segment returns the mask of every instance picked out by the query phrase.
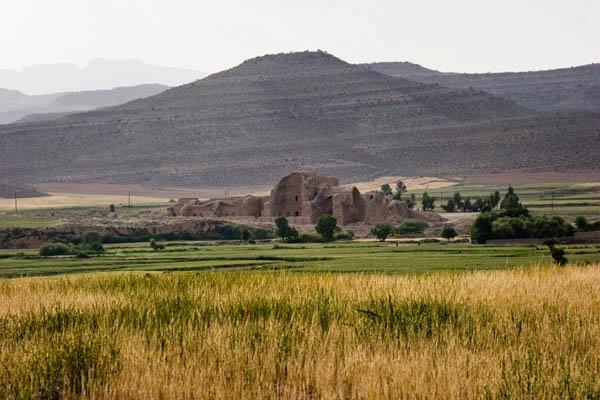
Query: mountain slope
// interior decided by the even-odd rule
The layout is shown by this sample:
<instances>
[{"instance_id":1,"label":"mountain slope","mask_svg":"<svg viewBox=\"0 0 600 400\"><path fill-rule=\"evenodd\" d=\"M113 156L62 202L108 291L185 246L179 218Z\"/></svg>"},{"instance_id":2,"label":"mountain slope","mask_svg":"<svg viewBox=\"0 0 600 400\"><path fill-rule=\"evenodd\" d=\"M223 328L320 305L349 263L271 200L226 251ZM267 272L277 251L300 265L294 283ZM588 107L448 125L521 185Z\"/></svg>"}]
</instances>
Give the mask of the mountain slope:
<instances>
[{"instance_id":1,"label":"mountain slope","mask_svg":"<svg viewBox=\"0 0 600 400\"><path fill-rule=\"evenodd\" d=\"M563 112L600 112L600 64L593 64L569 68L531 72L472 74L446 73L428 69L415 64L403 62L384 62L385 63L362 64L367 68L390 76L399 77L419 82L434 84L456 88L473 88L501 96L525 107L540 111Z\"/></svg>"},{"instance_id":2,"label":"mountain slope","mask_svg":"<svg viewBox=\"0 0 600 400\"><path fill-rule=\"evenodd\" d=\"M287 172L298 169L318 169L336 174L346 179L360 179L379 174L436 175L463 175L490 171L588 168L600 166L600 118L592 115L555 116L534 112L482 91L444 88L391 77L347 63L323 52L305 52L265 56L249 60L236 67L150 97L114 107L68 116L52 122L0 126L0 177L15 177L27 182L62 181L151 184L160 186L262 184L271 183Z\"/></svg>"},{"instance_id":3,"label":"mountain slope","mask_svg":"<svg viewBox=\"0 0 600 400\"><path fill-rule=\"evenodd\" d=\"M146 84L132 87L119 87L108 90L100 90L77 92L58 93L47 95L41 95L29 96L18 91L0 89L0 125L18 121L24 118L24 121L43 121L49 119L55 119L69 113L92 110L97 108L118 105L140 98L152 96L166 90L167 86L155 84Z\"/></svg>"}]
</instances>

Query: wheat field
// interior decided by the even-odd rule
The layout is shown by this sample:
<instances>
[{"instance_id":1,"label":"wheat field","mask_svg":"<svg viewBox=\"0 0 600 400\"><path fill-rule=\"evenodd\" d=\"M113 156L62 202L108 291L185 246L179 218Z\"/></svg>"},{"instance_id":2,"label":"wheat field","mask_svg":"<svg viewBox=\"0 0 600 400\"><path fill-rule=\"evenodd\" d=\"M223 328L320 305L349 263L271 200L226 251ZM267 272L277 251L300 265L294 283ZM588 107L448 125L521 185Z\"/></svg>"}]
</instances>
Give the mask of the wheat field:
<instances>
[{"instance_id":1,"label":"wheat field","mask_svg":"<svg viewBox=\"0 0 600 400\"><path fill-rule=\"evenodd\" d=\"M190 399L199 398L234 399L309 399L436 398L459 399L486 398L599 398L600 390L600 267L543 267L502 271L402 276L284 272L119 273L87 274L63 277L0 280L0 398Z\"/></svg>"}]
</instances>

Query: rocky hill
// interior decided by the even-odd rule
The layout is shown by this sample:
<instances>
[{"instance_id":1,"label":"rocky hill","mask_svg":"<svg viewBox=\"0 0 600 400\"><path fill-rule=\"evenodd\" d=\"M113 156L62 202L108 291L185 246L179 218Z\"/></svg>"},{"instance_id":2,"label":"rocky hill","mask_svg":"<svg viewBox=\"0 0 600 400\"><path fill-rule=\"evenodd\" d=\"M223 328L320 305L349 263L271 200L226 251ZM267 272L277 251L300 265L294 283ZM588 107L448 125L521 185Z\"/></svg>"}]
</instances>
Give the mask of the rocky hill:
<instances>
[{"instance_id":1,"label":"rocky hill","mask_svg":"<svg viewBox=\"0 0 600 400\"><path fill-rule=\"evenodd\" d=\"M456 88L473 88L501 96L518 104L535 110L557 112L600 112L600 64L593 64L569 68L530 72L473 74L451 73L446 73L428 69L415 64L404 62L384 62L384 63L362 64L366 68L396 77L400 77L419 82L434 84Z\"/></svg>"},{"instance_id":2,"label":"rocky hill","mask_svg":"<svg viewBox=\"0 0 600 400\"><path fill-rule=\"evenodd\" d=\"M0 126L0 178L18 178L23 182L84 182L129 183L162 186L229 186L241 184L270 184L292 170L322 170L349 180L363 179L382 174L421 175L466 175L493 171L587 169L600 166L600 117L586 114L551 115L529 110L504 99L479 90L447 88L393 77L347 63L324 52L305 52L264 56L248 60L236 67L150 97L114 107L67 116L54 121Z\"/></svg>"},{"instance_id":3,"label":"rocky hill","mask_svg":"<svg viewBox=\"0 0 600 400\"><path fill-rule=\"evenodd\" d=\"M76 92L57 93L46 95L28 95L14 90L0 89L0 125L18 121L20 122L41 121L58 118L67 114L79 111L88 111L98 108L119 105L137 99L154 95L166 90L167 86L156 84L145 84L131 87L119 87L108 90L96 90Z\"/></svg>"}]
</instances>

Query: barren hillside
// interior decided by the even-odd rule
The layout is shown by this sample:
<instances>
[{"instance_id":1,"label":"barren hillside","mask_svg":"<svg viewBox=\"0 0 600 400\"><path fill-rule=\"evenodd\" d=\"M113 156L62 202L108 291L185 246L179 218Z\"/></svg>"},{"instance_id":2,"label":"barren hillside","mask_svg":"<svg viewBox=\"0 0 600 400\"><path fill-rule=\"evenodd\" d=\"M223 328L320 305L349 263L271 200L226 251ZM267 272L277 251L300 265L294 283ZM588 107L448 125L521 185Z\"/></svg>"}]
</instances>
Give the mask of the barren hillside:
<instances>
[{"instance_id":1,"label":"barren hillside","mask_svg":"<svg viewBox=\"0 0 600 400\"><path fill-rule=\"evenodd\" d=\"M0 89L0 125L15 122L42 121L59 118L67 114L79 111L87 111L102 107L119 105L137 99L154 95L166 90L167 86L156 84L145 84L131 87L118 87L108 90L96 90L76 92L54 93L55 94L29 96L18 91Z\"/></svg>"},{"instance_id":2,"label":"barren hillside","mask_svg":"<svg viewBox=\"0 0 600 400\"><path fill-rule=\"evenodd\" d=\"M569 68L541 71L476 74L446 73L428 69L408 62L385 62L362 65L368 68L388 75L425 83L438 84L448 87L461 88L473 88L501 96L516 103L535 110L557 112L600 112L600 64L593 64Z\"/></svg>"},{"instance_id":3,"label":"barren hillside","mask_svg":"<svg viewBox=\"0 0 600 400\"><path fill-rule=\"evenodd\" d=\"M127 183L162 186L223 186L272 183L289 171L300 169L316 169L336 174L346 180L366 179L378 175L426 176L459 175L512 170L565 170L600 167L600 117L585 114L557 116L531 111L504 99L478 90L446 88L389 76L347 63L323 52L305 52L264 56L249 60L236 67L150 97L115 107L71 115L55 121L0 126L0 177L30 182L82 182Z\"/></svg>"}]
</instances>

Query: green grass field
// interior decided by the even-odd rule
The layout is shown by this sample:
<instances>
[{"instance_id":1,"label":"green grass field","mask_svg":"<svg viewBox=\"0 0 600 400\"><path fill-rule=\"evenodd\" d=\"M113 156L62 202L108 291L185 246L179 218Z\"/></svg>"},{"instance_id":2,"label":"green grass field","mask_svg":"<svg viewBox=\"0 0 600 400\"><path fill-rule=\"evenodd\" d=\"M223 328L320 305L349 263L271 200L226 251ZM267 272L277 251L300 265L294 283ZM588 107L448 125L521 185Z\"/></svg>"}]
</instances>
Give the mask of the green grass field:
<instances>
[{"instance_id":1,"label":"green grass field","mask_svg":"<svg viewBox=\"0 0 600 400\"><path fill-rule=\"evenodd\" d=\"M583 215L590 218L600 219L600 184L592 184L546 183L544 184L516 185L515 190L524 205L534 214L559 215L571 219L578 215ZM442 198L444 204L458 190L463 197L485 197L497 189L503 195L506 191L506 187L482 186L459 186L441 189L408 191L416 194L419 207L422 194L425 190L430 195L435 197L435 211L441 211Z\"/></svg>"},{"instance_id":2,"label":"green grass field","mask_svg":"<svg viewBox=\"0 0 600 400\"><path fill-rule=\"evenodd\" d=\"M364 243L304 244L213 245L205 243L173 243L163 251L153 251L146 243L108 247L106 253L87 259L78 259L73 256L38 257L36 251L0 250L0 277L68 274L99 271L174 271L191 272L207 270L274 269L287 269L295 271L317 272L362 272L403 273L424 273L438 271L465 271L499 269L552 263L546 246L499 246L456 244L395 245L391 243L368 242ZM582 246L566 246L566 255L570 263L583 265L593 263L600 263L600 246Z\"/></svg>"}]
</instances>

